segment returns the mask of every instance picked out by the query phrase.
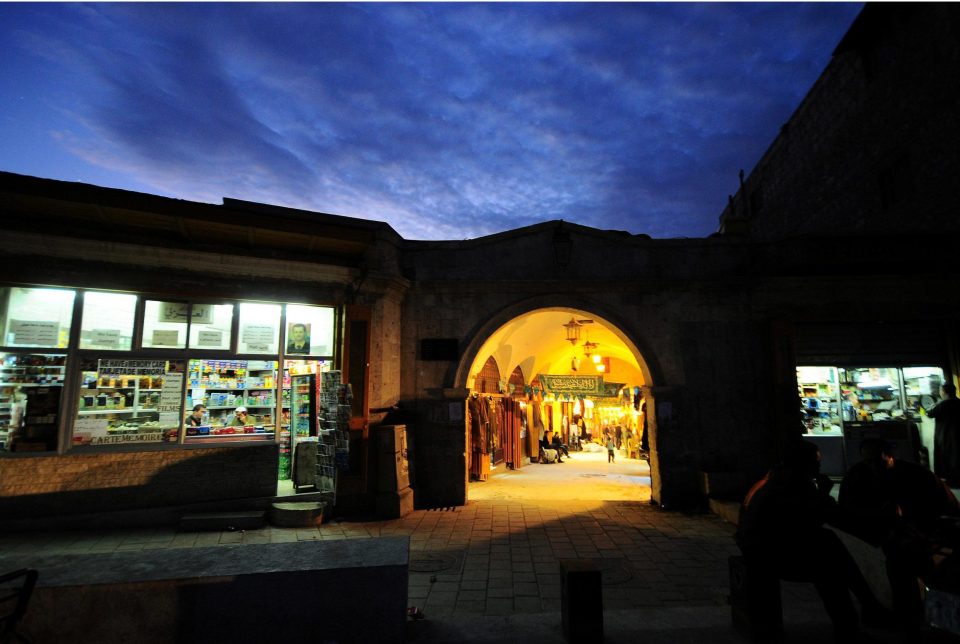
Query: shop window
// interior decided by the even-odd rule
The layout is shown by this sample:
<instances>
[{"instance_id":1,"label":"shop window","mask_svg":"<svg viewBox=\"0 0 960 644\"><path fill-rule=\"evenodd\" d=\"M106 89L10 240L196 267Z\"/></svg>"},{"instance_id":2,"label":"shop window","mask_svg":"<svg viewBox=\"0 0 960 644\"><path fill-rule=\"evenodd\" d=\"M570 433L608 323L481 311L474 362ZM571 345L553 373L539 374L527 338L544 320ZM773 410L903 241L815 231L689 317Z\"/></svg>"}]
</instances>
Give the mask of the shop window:
<instances>
[{"instance_id":1,"label":"shop window","mask_svg":"<svg viewBox=\"0 0 960 644\"><path fill-rule=\"evenodd\" d=\"M0 353L0 429L0 452L39 452L56 450L61 396L66 368L66 356L57 355Z\"/></svg>"},{"instance_id":2,"label":"shop window","mask_svg":"<svg viewBox=\"0 0 960 644\"><path fill-rule=\"evenodd\" d=\"M301 354L328 357L333 356L334 318L334 309L329 307L312 306L290 304L286 306L286 355L293 355Z\"/></svg>"},{"instance_id":3,"label":"shop window","mask_svg":"<svg viewBox=\"0 0 960 644\"><path fill-rule=\"evenodd\" d=\"M279 330L281 314L281 305L274 304L243 303L239 304L239 330L238 353L277 353L279 345Z\"/></svg>"},{"instance_id":4,"label":"shop window","mask_svg":"<svg viewBox=\"0 0 960 644\"><path fill-rule=\"evenodd\" d=\"M84 292L80 342L80 349L127 350L132 349L132 340L137 302L137 296L131 294L96 292Z\"/></svg>"},{"instance_id":5,"label":"shop window","mask_svg":"<svg viewBox=\"0 0 960 644\"><path fill-rule=\"evenodd\" d=\"M184 411L182 407L185 361L148 360L86 359L81 364L82 381L76 408L72 440L73 445L115 445L120 444L177 443Z\"/></svg>"},{"instance_id":6,"label":"shop window","mask_svg":"<svg viewBox=\"0 0 960 644\"><path fill-rule=\"evenodd\" d=\"M195 303L191 304L190 335L189 345L191 348L228 350L231 345L231 333L234 308L233 304L202 304Z\"/></svg>"},{"instance_id":7,"label":"shop window","mask_svg":"<svg viewBox=\"0 0 960 644\"><path fill-rule=\"evenodd\" d=\"M146 300L144 314L142 348L185 348L187 333L189 310L189 303Z\"/></svg>"},{"instance_id":8,"label":"shop window","mask_svg":"<svg viewBox=\"0 0 960 644\"><path fill-rule=\"evenodd\" d=\"M68 346L75 294L72 290L37 288L9 287L0 289L0 317L4 331L3 345L14 347L39 347L64 348Z\"/></svg>"},{"instance_id":9,"label":"shop window","mask_svg":"<svg viewBox=\"0 0 960 644\"><path fill-rule=\"evenodd\" d=\"M186 420L185 439L186 443L251 441L272 441L275 435L277 402L277 361L251 360L216 360L194 359L189 361L188 372L188 391L186 408L189 415L196 405L204 405L203 414L194 420L188 416Z\"/></svg>"},{"instance_id":10,"label":"shop window","mask_svg":"<svg viewBox=\"0 0 960 644\"><path fill-rule=\"evenodd\" d=\"M902 417L904 413L901 397L899 369L870 367L871 368L859 368L839 369L842 401L841 414L844 421L879 421Z\"/></svg>"}]
</instances>

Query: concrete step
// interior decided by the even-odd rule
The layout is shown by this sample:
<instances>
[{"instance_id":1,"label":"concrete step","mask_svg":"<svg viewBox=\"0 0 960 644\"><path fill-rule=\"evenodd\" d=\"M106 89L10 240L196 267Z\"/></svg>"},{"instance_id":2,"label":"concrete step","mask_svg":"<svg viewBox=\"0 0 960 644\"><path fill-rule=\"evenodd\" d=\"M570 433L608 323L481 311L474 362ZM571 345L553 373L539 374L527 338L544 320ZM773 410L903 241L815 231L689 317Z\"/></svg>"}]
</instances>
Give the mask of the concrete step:
<instances>
[{"instance_id":1,"label":"concrete step","mask_svg":"<svg viewBox=\"0 0 960 644\"><path fill-rule=\"evenodd\" d=\"M279 527L314 527L322 524L324 511L327 505L325 502L276 502L271 505L269 513L269 522L273 525Z\"/></svg>"},{"instance_id":2,"label":"concrete step","mask_svg":"<svg viewBox=\"0 0 960 644\"><path fill-rule=\"evenodd\" d=\"M213 531L236 530L249 530L263 528L265 512L261 510L252 511L216 512L188 514L181 517L178 528L182 531Z\"/></svg>"}]
</instances>

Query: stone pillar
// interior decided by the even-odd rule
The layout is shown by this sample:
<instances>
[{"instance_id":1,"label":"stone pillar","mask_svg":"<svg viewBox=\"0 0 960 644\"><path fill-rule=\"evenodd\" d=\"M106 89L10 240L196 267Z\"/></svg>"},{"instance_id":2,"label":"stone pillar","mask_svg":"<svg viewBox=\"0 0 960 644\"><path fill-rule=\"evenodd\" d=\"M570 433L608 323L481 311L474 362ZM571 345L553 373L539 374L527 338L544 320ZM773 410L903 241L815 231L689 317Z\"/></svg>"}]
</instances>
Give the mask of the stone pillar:
<instances>
[{"instance_id":1,"label":"stone pillar","mask_svg":"<svg viewBox=\"0 0 960 644\"><path fill-rule=\"evenodd\" d=\"M466 501L468 476L466 446L467 427L466 422L466 400L470 390L464 388L442 389L441 396L435 399L419 399L416 403L416 421L408 428L411 454L412 486L415 490L417 507L430 507L463 505Z\"/></svg>"},{"instance_id":2,"label":"stone pillar","mask_svg":"<svg viewBox=\"0 0 960 644\"><path fill-rule=\"evenodd\" d=\"M647 403L652 495L652 500L665 509L690 507L700 502L698 478L698 454L696 449L697 437L694 428L684 427L681 417L682 405L682 388L669 386L643 387L643 393Z\"/></svg>"}]
</instances>

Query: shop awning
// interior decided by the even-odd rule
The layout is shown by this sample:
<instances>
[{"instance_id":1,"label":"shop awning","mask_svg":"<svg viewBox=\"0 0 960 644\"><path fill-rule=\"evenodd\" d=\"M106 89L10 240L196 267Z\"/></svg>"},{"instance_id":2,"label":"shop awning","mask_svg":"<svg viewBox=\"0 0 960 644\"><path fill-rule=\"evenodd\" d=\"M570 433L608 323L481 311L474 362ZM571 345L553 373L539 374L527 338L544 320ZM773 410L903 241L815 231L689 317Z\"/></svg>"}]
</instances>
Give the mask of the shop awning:
<instances>
[{"instance_id":1,"label":"shop awning","mask_svg":"<svg viewBox=\"0 0 960 644\"><path fill-rule=\"evenodd\" d=\"M550 375L540 373L538 377L544 392L556 395L565 395L579 397L592 397L605 395L603 376Z\"/></svg>"}]
</instances>

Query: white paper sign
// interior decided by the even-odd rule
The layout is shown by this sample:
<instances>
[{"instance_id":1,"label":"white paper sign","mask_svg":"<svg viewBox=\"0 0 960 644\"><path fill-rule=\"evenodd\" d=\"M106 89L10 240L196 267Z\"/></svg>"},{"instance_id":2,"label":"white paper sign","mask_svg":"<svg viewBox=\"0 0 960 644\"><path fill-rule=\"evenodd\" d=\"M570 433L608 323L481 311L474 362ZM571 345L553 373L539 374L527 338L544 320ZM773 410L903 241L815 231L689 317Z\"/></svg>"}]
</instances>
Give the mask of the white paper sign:
<instances>
[{"instance_id":1,"label":"white paper sign","mask_svg":"<svg viewBox=\"0 0 960 644\"><path fill-rule=\"evenodd\" d=\"M91 418L76 418L74 425L74 433L86 433L92 436L108 436L108 420L104 418Z\"/></svg>"},{"instance_id":2,"label":"white paper sign","mask_svg":"<svg viewBox=\"0 0 960 644\"><path fill-rule=\"evenodd\" d=\"M178 428L181 421L180 414L173 412L161 412L159 415L159 422L161 427L172 428Z\"/></svg>"},{"instance_id":3,"label":"white paper sign","mask_svg":"<svg viewBox=\"0 0 960 644\"><path fill-rule=\"evenodd\" d=\"M254 353L259 352L270 352L270 345L266 344L254 343L248 343L246 346L246 351Z\"/></svg>"},{"instance_id":4,"label":"white paper sign","mask_svg":"<svg viewBox=\"0 0 960 644\"><path fill-rule=\"evenodd\" d=\"M113 348L119 348L120 330L98 329L93 329L91 332L90 341L91 343L100 347Z\"/></svg>"},{"instance_id":5,"label":"white paper sign","mask_svg":"<svg viewBox=\"0 0 960 644\"><path fill-rule=\"evenodd\" d=\"M165 373L162 383L158 408L162 416L164 412L172 412L178 417L181 407L181 393L184 374L180 373Z\"/></svg>"},{"instance_id":6,"label":"white paper sign","mask_svg":"<svg viewBox=\"0 0 960 644\"><path fill-rule=\"evenodd\" d=\"M176 346L179 344L179 331L175 330L154 330L152 336L152 344L155 346L159 345Z\"/></svg>"},{"instance_id":7,"label":"white paper sign","mask_svg":"<svg viewBox=\"0 0 960 644\"><path fill-rule=\"evenodd\" d=\"M220 347L222 343L223 332L219 331L206 331L202 330L198 332L198 342L197 346L204 347Z\"/></svg>"},{"instance_id":8,"label":"white paper sign","mask_svg":"<svg viewBox=\"0 0 960 644\"><path fill-rule=\"evenodd\" d=\"M13 335L13 344L30 344L50 346L55 346L58 344L59 322L11 320L9 328Z\"/></svg>"},{"instance_id":9,"label":"white paper sign","mask_svg":"<svg viewBox=\"0 0 960 644\"><path fill-rule=\"evenodd\" d=\"M247 344L262 344L267 345L271 344L276 336L276 328L270 325L245 325L241 331L241 340Z\"/></svg>"}]
</instances>

